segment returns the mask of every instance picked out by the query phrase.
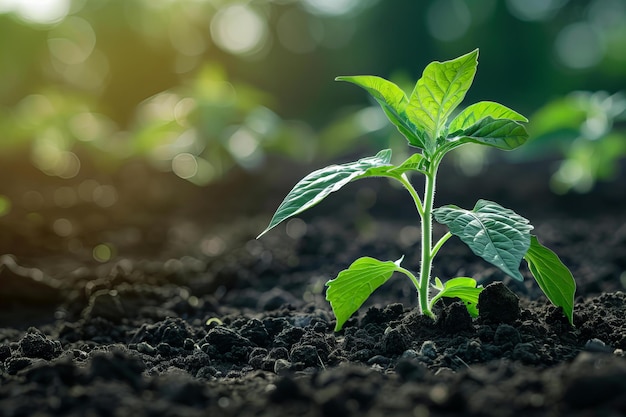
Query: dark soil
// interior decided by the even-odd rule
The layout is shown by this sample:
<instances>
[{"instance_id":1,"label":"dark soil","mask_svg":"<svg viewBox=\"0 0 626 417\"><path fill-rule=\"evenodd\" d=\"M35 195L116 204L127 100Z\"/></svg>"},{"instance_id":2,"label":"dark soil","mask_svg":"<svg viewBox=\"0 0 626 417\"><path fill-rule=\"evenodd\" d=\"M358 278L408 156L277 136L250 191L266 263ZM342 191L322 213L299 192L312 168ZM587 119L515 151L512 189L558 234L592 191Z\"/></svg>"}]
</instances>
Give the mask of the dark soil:
<instances>
[{"instance_id":1,"label":"dark soil","mask_svg":"<svg viewBox=\"0 0 626 417\"><path fill-rule=\"evenodd\" d=\"M613 416L626 415L626 294L622 292L626 278L626 196L623 178L596 188L592 194L556 196L547 190L549 167L542 165L522 166L494 165L482 177L462 178L454 171L440 179L437 206L451 202L470 209L479 197L496 201L531 219L541 242L557 252L574 273L578 286L573 327L542 295L524 268L525 283L512 281L474 255L456 239L449 240L436 259L435 274L445 280L457 276L473 276L486 286L479 303L480 317L472 321L462 303L450 301L437 307L437 321L420 316L412 283L399 276L380 288L340 333L333 333L334 319L324 296L324 283L361 255L394 260L405 254L403 265L414 270L418 264L419 229L410 199L381 179L350 185L301 217L256 241L278 203L305 168L280 167L260 175L234 174L221 184L201 190L169 176L158 176L140 164L96 180L116 186L118 200L107 208L88 201L60 206L49 202L59 182L32 173L3 192L15 201L11 214L1 219L0 260L0 416L329 416ZM93 260L92 247L106 241L115 249L111 260L103 263ZM61 217L74 225L69 235L50 226ZM43 198L35 211L24 195L34 189ZM2 167L4 179L12 172L10 164ZM80 180L63 186L78 188ZM290 168L294 176L280 177Z\"/></svg>"}]
</instances>

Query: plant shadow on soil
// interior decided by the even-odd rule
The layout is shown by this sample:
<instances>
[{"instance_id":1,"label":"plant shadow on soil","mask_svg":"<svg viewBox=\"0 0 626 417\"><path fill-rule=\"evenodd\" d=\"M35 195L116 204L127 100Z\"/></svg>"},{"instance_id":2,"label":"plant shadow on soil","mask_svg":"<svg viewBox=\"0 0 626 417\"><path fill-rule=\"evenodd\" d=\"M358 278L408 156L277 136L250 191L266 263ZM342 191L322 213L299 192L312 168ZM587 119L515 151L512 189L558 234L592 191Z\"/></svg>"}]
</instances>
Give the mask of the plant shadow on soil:
<instances>
[{"instance_id":1,"label":"plant shadow on soil","mask_svg":"<svg viewBox=\"0 0 626 417\"><path fill-rule=\"evenodd\" d=\"M395 276L337 333L333 333L334 319L324 296L324 283L360 255L394 260L405 254L404 267L417 267L418 225L409 198L380 180L350 185L298 220L255 240L294 178L283 179L278 171L266 173L274 187L249 187L252 177L236 174L224 185L205 190L190 188L168 177L158 178L158 185L169 193L157 201L185 201L159 205L130 186L119 185L119 212L105 211L108 223L80 223L85 211L62 210L63 217L83 226L72 242L42 227L35 231L23 227L18 217L3 221L2 253L11 253L0 258L0 415L5 416L196 416L207 415L244 416L296 415L313 416L405 416L622 415L626 413L626 294L621 292L626 264L626 194L615 193L616 184L601 185L590 195L553 196L545 186L549 170L544 166L494 166L478 178L441 177L437 205L453 203L470 209L478 198L492 199L529 218L542 242L553 249L572 270L578 286L573 329L558 309L547 303L524 268L525 284L510 281L453 239L446 244L435 261L435 273L443 279L461 275L474 277L487 286L479 303L481 316L473 321L459 302L449 301L438 306L436 322L420 315L410 281ZM93 261L87 247L103 237L116 243L118 256L104 265ZM59 217L59 209L51 208L40 215L48 221ZM224 195L233 187L244 191Z\"/></svg>"}]
</instances>

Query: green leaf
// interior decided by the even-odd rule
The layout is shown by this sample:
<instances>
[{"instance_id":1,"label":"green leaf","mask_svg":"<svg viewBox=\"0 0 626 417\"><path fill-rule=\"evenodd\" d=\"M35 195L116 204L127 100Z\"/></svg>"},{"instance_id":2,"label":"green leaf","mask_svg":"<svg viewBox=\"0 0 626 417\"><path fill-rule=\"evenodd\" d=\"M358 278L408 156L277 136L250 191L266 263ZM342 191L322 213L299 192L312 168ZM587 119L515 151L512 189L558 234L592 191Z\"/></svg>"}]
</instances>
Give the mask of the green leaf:
<instances>
[{"instance_id":1,"label":"green leaf","mask_svg":"<svg viewBox=\"0 0 626 417\"><path fill-rule=\"evenodd\" d=\"M415 153L405 160L403 163L396 167L391 168L388 172L393 175L401 175L407 172L412 171L417 171L423 173L427 173L427 166L428 162L426 158L421 154Z\"/></svg>"},{"instance_id":2,"label":"green leaf","mask_svg":"<svg viewBox=\"0 0 626 417\"><path fill-rule=\"evenodd\" d=\"M352 83L365 89L378 102L389 119L407 139L410 144L424 149L423 134L417 128L408 118L405 112L405 109L409 102L404 92L396 84L381 77L364 75L366 76L342 76L336 77L335 81L344 81Z\"/></svg>"},{"instance_id":3,"label":"green leaf","mask_svg":"<svg viewBox=\"0 0 626 417\"><path fill-rule=\"evenodd\" d=\"M471 126L482 119L490 116L493 119L507 119L522 122L528 122L528 119L522 115L507 107L498 103L489 101L482 101L469 106L453 119L449 126L448 130L451 134L457 131L469 128Z\"/></svg>"},{"instance_id":4,"label":"green leaf","mask_svg":"<svg viewBox=\"0 0 626 417\"><path fill-rule=\"evenodd\" d=\"M431 299L430 304L431 308L441 297L458 298L462 300L472 317L478 317L478 311L477 307L479 294L483 291L482 286L478 286L475 279L466 277L458 277L448 280L444 285L439 278L435 278L436 284L433 286L440 291Z\"/></svg>"},{"instance_id":5,"label":"green leaf","mask_svg":"<svg viewBox=\"0 0 626 417\"><path fill-rule=\"evenodd\" d=\"M434 217L440 223L447 225L452 234L459 237L474 253L500 269L517 280L522 281L523 277L519 271L519 266L530 245L530 231L533 227L528 224L528 220L509 209L503 207L496 203L485 200L479 200L472 211L467 210L454 206L446 206L433 210Z\"/></svg>"},{"instance_id":6,"label":"green leaf","mask_svg":"<svg viewBox=\"0 0 626 417\"><path fill-rule=\"evenodd\" d=\"M401 259L395 262L389 261L382 261L369 257L362 257L353 262L348 269L341 271L336 278L327 282L328 289L326 293L326 298L330 303L337 320L335 331L339 331L354 312L356 312L375 290L387 281L398 268Z\"/></svg>"},{"instance_id":7,"label":"green leaf","mask_svg":"<svg viewBox=\"0 0 626 417\"><path fill-rule=\"evenodd\" d=\"M286 219L298 214L316 205L331 193L336 191L353 180L370 176L374 176L375 169L389 165L393 167L390 163L392 150L386 149L371 157L363 158L355 162L338 165L333 165L314 171L298 182L285 198L276 211L268 226L257 238L261 236Z\"/></svg>"},{"instance_id":8,"label":"green leaf","mask_svg":"<svg viewBox=\"0 0 626 417\"><path fill-rule=\"evenodd\" d=\"M565 315L573 326L574 295L576 290L576 284L572 274L555 253L539 243L538 239L533 235L531 238L531 242L529 250L524 258L527 262L531 272L540 287L550 301L556 306L562 308Z\"/></svg>"},{"instance_id":9,"label":"green leaf","mask_svg":"<svg viewBox=\"0 0 626 417\"><path fill-rule=\"evenodd\" d=\"M415 153L401 164L397 166L393 165L388 165L372 168L360 176L354 179L370 177L386 177L395 179L399 179L404 173L411 171L417 171L426 174L429 161L421 154Z\"/></svg>"},{"instance_id":10,"label":"green leaf","mask_svg":"<svg viewBox=\"0 0 626 417\"><path fill-rule=\"evenodd\" d=\"M497 119L487 116L463 131L452 132L452 136L447 139L445 152L466 143L476 143L493 147L503 150L512 150L524 144L528 140L528 135L525 126L514 120L502 119Z\"/></svg>"},{"instance_id":11,"label":"green leaf","mask_svg":"<svg viewBox=\"0 0 626 417\"><path fill-rule=\"evenodd\" d=\"M478 49L453 60L442 62L432 62L425 68L412 93L406 111L409 118L414 124L425 129L429 137L430 153L436 140L441 134L448 118L454 109L461 103L473 81L477 67Z\"/></svg>"}]
</instances>

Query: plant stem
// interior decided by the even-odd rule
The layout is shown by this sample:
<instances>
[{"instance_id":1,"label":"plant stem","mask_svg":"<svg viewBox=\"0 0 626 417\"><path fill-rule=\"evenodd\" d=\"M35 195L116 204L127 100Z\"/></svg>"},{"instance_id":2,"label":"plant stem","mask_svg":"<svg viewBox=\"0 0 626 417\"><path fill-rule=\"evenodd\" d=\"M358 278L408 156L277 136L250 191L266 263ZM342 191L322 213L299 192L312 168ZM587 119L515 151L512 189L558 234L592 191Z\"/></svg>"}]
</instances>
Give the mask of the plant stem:
<instances>
[{"instance_id":1,"label":"plant stem","mask_svg":"<svg viewBox=\"0 0 626 417\"><path fill-rule=\"evenodd\" d=\"M418 280L412 272L402 267L397 267L396 271L400 272L404 274L412 281L416 288L419 288L419 282Z\"/></svg>"},{"instance_id":2,"label":"plant stem","mask_svg":"<svg viewBox=\"0 0 626 417\"><path fill-rule=\"evenodd\" d=\"M417 210L421 220L421 263L419 279L402 267L397 270L408 276L414 284L418 292L419 304L421 313L434 319L429 298L429 290L433 259L439 250L443 245L452 235L448 233L441 237L433 247L432 226L432 214L436 184L436 177L438 168L441 158L433 158L427 173L425 171L425 185L423 199L421 199L415 189L404 174L397 178L409 192L414 201Z\"/></svg>"},{"instance_id":3,"label":"plant stem","mask_svg":"<svg viewBox=\"0 0 626 417\"><path fill-rule=\"evenodd\" d=\"M432 267L432 261L436 252L443 243L440 241L434 250L432 246L432 213L436 184L436 179L438 164L434 161L425 177L425 188L423 198L423 211L421 215L422 225L421 229L422 233L422 242L421 265L419 277L419 298L420 308L423 314L433 318L435 317L430 308L429 301L429 292L430 278Z\"/></svg>"},{"instance_id":4,"label":"plant stem","mask_svg":"<svg viewBox=\"0 0 626 417\"><path fill-rule=\"evenodd\" d=\"M404 174L399 177L396 177L408 191L413 199L417 210L421 218L423 217L424 209L420 198L415 189L412 185L408 180L405 174Z\"/></svg>"},{"instance_id":5,"label":"plant stem","mask_svg":"<svg viewBox=\"0 0 626 417\"><path fill-rule=\"evenodd\" d=\"M431 255L433 259L435 257L439 250L448 239L452 237L452 233L448 232L443 236L442 236L432 249Z\"/></svg>"}]
</instances>

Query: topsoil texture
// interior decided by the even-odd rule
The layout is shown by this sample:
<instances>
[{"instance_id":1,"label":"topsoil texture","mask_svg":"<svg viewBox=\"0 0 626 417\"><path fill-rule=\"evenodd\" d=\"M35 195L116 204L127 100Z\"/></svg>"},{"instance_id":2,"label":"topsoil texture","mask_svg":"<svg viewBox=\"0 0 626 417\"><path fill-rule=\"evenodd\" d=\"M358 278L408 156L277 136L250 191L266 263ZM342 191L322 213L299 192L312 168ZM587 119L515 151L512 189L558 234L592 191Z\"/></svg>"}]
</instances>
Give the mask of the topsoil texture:
<instances>
[{"instance_id":1,"label":"topsoil texture","mask_svg":"<svg viewBox=\"0 0 626 417\"><path fill-rule=\"evenodd\" d=\"M111 206L89 202L62 205L45 202L59 184L31 175L31 184L17 184L8 193L15 203L12 214L2 219L0 274L0 416L30 416L342 416L618 416L626 414L626 294L621 292L626 275L626 195L622 181L599 186L591 195L553 196L545 186L549 174L545 166L495 166L478 178L462 178L455 174L441 178L437 204L454 203L470 209L478 198L492 199L529 218L543 244L553 249L571 269L578 283L573 327L542 295L524 266L525 284L514 282L472 254L456 238L449 241L436 259L435 274L444 280L456 276L473 276L486 286L479 303L480 318L472 320L461 303L450 301L438 307L436 321L420 316L411 282L398 276L379 289L339 334L333 332L334 319L324 296L324 283L361 255L394 260L405 254L404 267L418 268L419 229L410 199L383 180L352 184L300 218L255 241L284 194L304 170L295 168L294 178L280 180L276 173L267 173L272 189L245 175L233 176L228 182L201 191L166 177L153 178L147 167L133 166L134 183L127 174L103 179L117 186L117 202ZM92 247L106 241L115 251L110 262L93 261ZM33 189L42 197L35 216L32 212ZM59 218L73 225L69 233L59 223ZM80 191L80 182L63 186Z\"/></svg>"}]
</instances>

